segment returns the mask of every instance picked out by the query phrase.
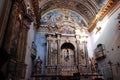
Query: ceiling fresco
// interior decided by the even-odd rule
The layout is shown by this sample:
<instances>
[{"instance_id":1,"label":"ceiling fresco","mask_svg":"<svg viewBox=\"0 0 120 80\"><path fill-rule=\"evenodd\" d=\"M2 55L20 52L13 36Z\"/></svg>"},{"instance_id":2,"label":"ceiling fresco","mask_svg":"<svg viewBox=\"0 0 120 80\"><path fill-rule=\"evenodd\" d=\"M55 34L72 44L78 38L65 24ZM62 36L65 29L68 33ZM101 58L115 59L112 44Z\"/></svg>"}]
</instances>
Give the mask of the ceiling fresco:
<instances>
[{"instance_id":1,"label":"ceiling fresco","mask_svg":"<svg viewBox=\"0 0 120 80\"><path fill-rule=\"evenodd\" d=\"M39 32L44 32L46 30L48 32L57 32L67 34L74 34L74 30L79 27L83 26L87 27L88 23L87 25L87 21L86 23L85 20L77 13L71 10L67 9L54 9L56 10L52 10L43 15L41 19L41 24L44 25L44 26L44 28L47 28L45 29L44 30L42 25L42 29L38 29L41 31ZM45 26L46 25L48 25L48 29L47 26Z\"/></svg>"},{"instance_id":2,"label":"ceiling fresco","mask_svg":"<svg viewBox=\"0 0 120 80\"><path fill-rule=\"evenodd\" d=\"M59 20L61 13L59 10L57 13L57 11L53 13L53 12L50 11L61 9L71 10L71 11L75 12L81 16L81 18L79 20L84 22L82 23L86 23L83 25L85 26L90 30L88 31L92 31L97 22L97 18L98 18L102 19L110 9L111 6L114 6L115 2L119 1L117 0L34 0L32 1L33 5L34 12L36 16L36 20L38 25L37 24L37 29L41 26L39 26L42 22L42 24L47 22L46 21L48 18L47 25L48 23L51 24L53 27L55 24L59 25L59 23L57 22L56 24L56 21L59 21ZM46 17L41 20L40 21L41 17L42 16L44 15L47 14L47 17ZM73 23L75 19L76 20L74 17L73 21L67 21L72 24ZM78 21L76 23L80 25ZM73 15L69 15L72 17L73 17ZM53 21L50 20L53 19ZM50 12L49 14L47 13ZM53 18L56 17L58 18ZM99 18L98 16L99 14ZM76 26L75 24L74 26ZM66 17L67 19L67 16ZM82 20L81 19L82 17Z\"/></svg>"},{"instance_id":3,"label":"ceiling fresco","mask_svg":"<svg viewBox=\"0 0 120 80\"><path fill-rule=\"evenodd\" d=\"M49 25L50 24L54 25L53 26L57 24L63 22L61 23L65 22L71 23L75 24L73 25L74 27L76 23L76 26L83 26L81 25L87 26L87 24L80 15L73 11L66 9L56 9L51 11L50 11L46 13L46 14L42 16L41 21L43 23L45 23Z\"/></svg>"},{"instance_id":4,"label":"ceiling fresco","mask_svg":"<svg viewBox=\"0 0 120 80\"><path fill-rule=\"evenodd\" d=\"M92 22L91 21L95 16L103 5L103 2L109 1L107 0L40 0L39 8L40 7L42 12L41 15L42 13L42 15L49 11L53 9L62 8L69 9L74 11L80 14L87 22L88 23Z\"/></svg>"}]
</instances>

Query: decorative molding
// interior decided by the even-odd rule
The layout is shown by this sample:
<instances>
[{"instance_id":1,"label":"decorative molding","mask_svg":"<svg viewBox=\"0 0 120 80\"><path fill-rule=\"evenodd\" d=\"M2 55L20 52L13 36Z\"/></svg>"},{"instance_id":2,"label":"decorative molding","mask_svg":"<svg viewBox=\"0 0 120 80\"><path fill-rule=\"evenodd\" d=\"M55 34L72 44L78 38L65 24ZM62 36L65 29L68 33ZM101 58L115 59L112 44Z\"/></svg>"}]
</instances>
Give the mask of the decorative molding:
<instances>
[{"instance_id":1,"label":"decorative molding","mask_svg":"<svg viewBox=\"0 0 120 80\"><path fill-rule=\"evenodd\" d=\"M104 19L106 15L107 17L107 14L110 18L111 14L111 10L112 11L116 12L113 10L116 10L116 7L118 10L119 6L118 8L120 2L117 0L109 0L106 5L102 8L96 16L92 21L88 27L88 29L90 32L95 28L96 24L98 21L103 19L103 17Z\"/></svg>"}]
</instances>

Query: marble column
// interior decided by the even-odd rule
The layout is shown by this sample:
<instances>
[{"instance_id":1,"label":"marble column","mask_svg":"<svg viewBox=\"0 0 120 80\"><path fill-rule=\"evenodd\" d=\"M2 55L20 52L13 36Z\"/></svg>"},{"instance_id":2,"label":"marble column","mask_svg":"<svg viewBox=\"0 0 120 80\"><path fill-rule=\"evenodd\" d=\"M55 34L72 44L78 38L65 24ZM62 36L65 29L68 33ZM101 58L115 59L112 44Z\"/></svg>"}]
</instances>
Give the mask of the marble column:
<instances>
[{"instance_id":1,"label":"marble column","mask_svg":"<svg viewBox=\"0 0 120 80\"><path fill-rule=\"evenodd\" d=\"M80 48L79 44L80 46L80 41L78 40L76 41L77 45L77 66L79 71L80 58Z\"/></svg>"},{"instance_id":2,"label":"marble column","mask_svg":"<svg viewBox=\"0 0 120 80\"><path fill-rule=\"evenodd\" d=\"M16 58L17 62L16 66L17 64L16 70L17 70L19 71L15 74L21 73L21 77L25 77L26 66L25 62L26 52L27 44L28 32L31 21L29 21L29 18L23 17L20 21L20 28L18 38L18 42L17 47L18 45L17 50L17 57ZM27 16L25 14L22 15ZM19 67L20 66L22 67Z\"/></svg>"},{"instance_id":3,"label":"marble column","mask_svg":"<svg viewBox=\"0 0 120 80\"><path fill-rule=\"evenodd\" d=\"M25 25L23 26L26 26L24 28L23 39L24 37L23 49L22 61L24 62L25 60L26 53L27 43L28 33L29 27Z\"/></svg>"},{"instance_id":4,"label":"marble column","mask_svg":"<svg viewBox=\"0 0 120 80\"><path fill-rule=\"evenodd\" d=\"M17 59L23 62L25 61L26 50L27 44L27 40L29 27L31 22L29 21L25 18L24 19L20 21L20 28L19 33L18 42L17 55Z\"/></svg>"},{"instance_id":5,"label":"marble column","mask_svg":"<svg viewBox=\"0 0 120 80\"><path fill-rule=\"evenodd\" d=\"M76 55L76 63L77 67L79 64L80 52L80 48L79 43L80 45L79 36L80 35L76 35L76 44L77 48Z\"/></svg>"},{"instance_id":6,"label":"marble column","mask_svg":"<svg viewBox=\"0 0 120 80\"><path fill-rule=\"evenodd\" d=\"M46 61L46 72L48 75L51 71L50 69L51 63L51 43L54 41L51 39L51 35L47 34L47 48Z\"/></svg>"},{"instance_id":7,"label":"marble column","mask_svg":"<svg viewBox=\"0 0 120 80\"><path fill-rule=\"evenodd\" d=\"M23 36L22 37L23 33L23 32L22 28L21 28L19 32L18 45L17 55L17 59L20 60L20 58L22 50L21 51L22 47L21 49L22 45L22 40ZM20 25L22 26L22 24Z\"/></svg>"},{"instance_id":8,"label":"marble column","mask_svg":"<svg viewBox=\"0 0 120 80\"><path fill-rule=\"evenodd\" d=\"M89 62L88 52L87 48L87 44L84 44L84 47L85 57L86 63L85 61L86 64L87 69L88 68Z\"/></svg>"},{"instance_id":9,"label":"marble column","mask_svg":"<svg viewBox=\"0 0 120 80\"><path fill-rule=\"evenodd\" d=\"M51 64L51 46L52 40L48 40L48 54L47 58L48 56L47 65L50 66Z\"/></svg>"},{"instance_id":10,"label":"marble column","mask_svg":"<svg viewBox=\"0 0 120 80\"><path fill-rule=\"evenodd\" d=\"M57 74L59 74L59 69L61 61L60 63L61 60L60 59L60 43L61 39L60 41L61 34L57 34Z\"/></svg>"}]
</instances>

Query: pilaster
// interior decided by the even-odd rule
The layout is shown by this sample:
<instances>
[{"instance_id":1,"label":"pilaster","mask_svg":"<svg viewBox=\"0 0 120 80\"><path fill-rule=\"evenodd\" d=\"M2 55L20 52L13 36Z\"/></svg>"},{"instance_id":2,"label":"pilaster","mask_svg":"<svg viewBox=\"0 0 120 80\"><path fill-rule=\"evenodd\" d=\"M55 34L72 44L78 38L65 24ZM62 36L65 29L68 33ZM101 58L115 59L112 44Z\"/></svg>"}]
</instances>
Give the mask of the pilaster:
<instances>
[{"instance_id":1,"label":"pilaster","mask_svg":"<svg viewBox=\"0 0 120 80\"><path fill-rule=\"evenodd\" d=\"M2 13L0 17L0 37L1 35L0 42L0 46L1 48L4 41L5 34L7 26L7 22L10 11L12 2L12 0L5 0L5 5L2 7L4 7L2 12L0 13Z\"/></svg>"}]
</instances>

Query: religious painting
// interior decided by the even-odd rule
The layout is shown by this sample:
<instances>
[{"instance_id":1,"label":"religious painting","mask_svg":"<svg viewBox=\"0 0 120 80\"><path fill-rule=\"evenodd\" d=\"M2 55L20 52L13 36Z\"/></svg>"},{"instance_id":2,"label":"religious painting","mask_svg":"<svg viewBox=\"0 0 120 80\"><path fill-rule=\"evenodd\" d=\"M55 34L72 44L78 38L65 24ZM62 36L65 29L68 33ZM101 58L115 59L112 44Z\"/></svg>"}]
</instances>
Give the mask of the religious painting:
<instances>
[{"instance_id":1,"label":"religious painting","mask_svg":"<svg viewBox=\"0 0 120 80\"><path fill-rule=\"evenodd\" d=\"M79 23L81 23L82 20L82 24L83 22L85 27L87 24L85 21L84 19L83 21L83 19L80 15L73 11L65 9L56 9L51 11L50 11L46 13L46 14L42 16L41 22L45 22L49 23L47 22L52 23L59 21L68 20L72 20L70 21L74 20Z\"/></svg>"},{"instance_id":2,"label":"religious painting","mask_svg":"<svg viewBox=\"0 0 120 80\"><path fill-rule=\"evenodd\" d=\"M51 28L48 28L50 31L55 32L55 29L57 32L57 30L62 28L63 27L69 27L69 26L75 29L75 27L79 27L83 25L83 26L87 26L87 22L85 22L85 20L77 13L71 10L65 9L55 9L51 11L50 11L43 15L41 19L41 23L44 23L44 25L49 25L47 26ZM64 32L62 33L72 34L73 32L70 28L66 28L60 31L62 32L60 33Z\"/></svg>"},{"instance_id":3,"label":"religious painting","mask_svg":"<svg viewBox=\"0 0 120 80\"><path fill-rule=\"evenodd\" d=\"M69 51L66 47L66 49L64 49L64 60L67 61L69 60Z\"/></svg>"},{"instance_id":4,"label":"religious painting","mask_svg":"<svg viewBox=\"0 0 120 80\"><path fill-rule=\"evenodd\" d=\"M69 66L74 65L74 51L68 48L64 48L62 49L61 58L61 65L66 66L66 65Z\"/></svg>"},{"instance_id":5,"label":"religious painting","mask_svg":"<svg viewBox=\"0 0 120 80\"><path fill-rule=\"evenodd\" d=\"M68 27L65 27L61 29L60 32L60 33L67 34L73 34L74 33L72 29Z\"/></svg>"}]
</instances>

